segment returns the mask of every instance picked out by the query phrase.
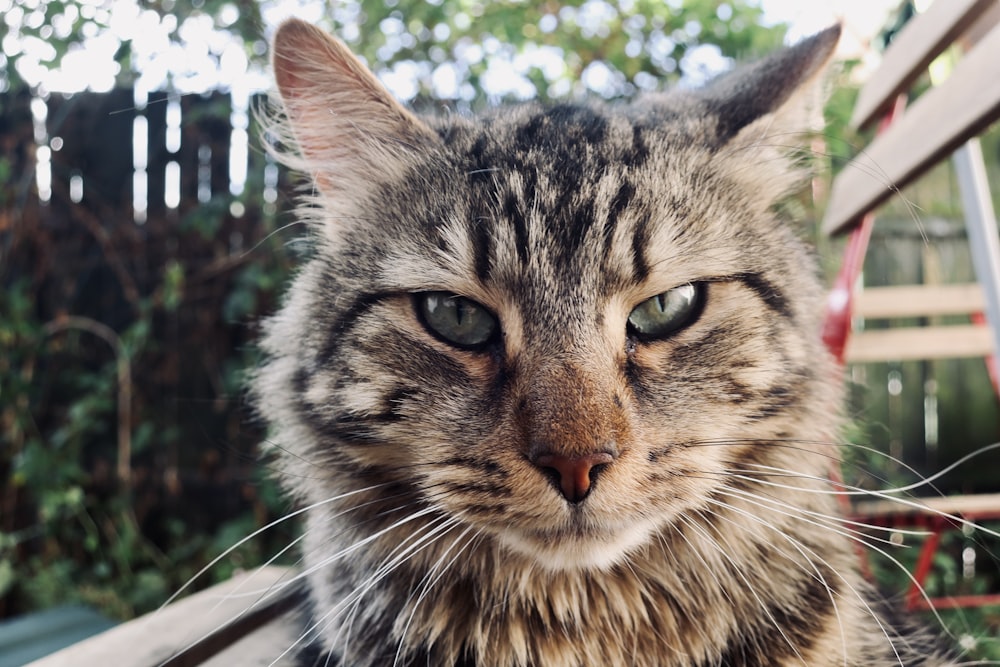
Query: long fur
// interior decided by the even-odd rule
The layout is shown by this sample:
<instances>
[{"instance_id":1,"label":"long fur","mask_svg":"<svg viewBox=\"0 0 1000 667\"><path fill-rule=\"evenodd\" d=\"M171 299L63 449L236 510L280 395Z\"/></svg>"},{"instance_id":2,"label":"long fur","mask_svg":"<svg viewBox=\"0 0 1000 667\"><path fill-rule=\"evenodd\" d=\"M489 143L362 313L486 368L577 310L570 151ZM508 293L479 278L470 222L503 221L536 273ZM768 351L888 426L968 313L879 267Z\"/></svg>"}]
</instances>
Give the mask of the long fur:
<instances>
[{"instance_id":1,"label":"long fur","mask_svg":"<svg viewBox=\"0 0 1000 667\"><path fill-rule=\"evenodd\" d=\"M287 490L307 511L302 556L313 610L304 660L317 665L640 666L945 665L921 631L895 620L856 571L855 528L841 521L828 473L837 464L841 393L838 371L818 339L821 293L812 255L774 208L802 179L792 157L800 135L813 124L822 74L840 32L833 28L699 91L663 93L624 108L582 105L505 107L480 116L418 119L400 106L341 44L306 23L289 22L275 36L274 70L287 123L277 130L294 150L283 159L311 176L314 190L303 215L313 226L317 251L300 271L280 312L269 321L263 345L269 357L253 381L254 401L272 427L272 449ZM501 334L472 350L443 340L420 316L420 301L428 291L460 295L494 316ZM670 336L643 338L630 328L629 314L647 299L691 283L705 298L700 310ZM605 462L591 471L586 497L569 497L539 452L572 460L598 453Z\"/></svg>"}]
</instances>

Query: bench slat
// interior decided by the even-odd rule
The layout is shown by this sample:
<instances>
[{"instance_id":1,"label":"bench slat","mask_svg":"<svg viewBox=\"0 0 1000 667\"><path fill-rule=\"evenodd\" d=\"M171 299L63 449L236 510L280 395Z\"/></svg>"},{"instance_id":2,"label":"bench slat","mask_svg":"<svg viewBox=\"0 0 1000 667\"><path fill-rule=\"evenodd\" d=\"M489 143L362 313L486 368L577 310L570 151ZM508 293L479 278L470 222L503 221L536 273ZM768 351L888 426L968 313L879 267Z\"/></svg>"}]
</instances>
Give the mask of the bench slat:
<instances>
[{"instance_id":1,"label":"bench slat","mask_svg":"<svg viewBox=\"0 0 1000 667\"><path fill-rule=\"evenodd\" d=\"M282 655L287 649L295 644L301 633L297 612L291 612L277 618L238 641L202 664L201 667L295 667L299 664L294 657L294 651L289 651L289 655Z\"/></svg>"},{"instance_id":2,"label":"bench slat","mask_svg":"<svg viewBox=\"0 0 1000 667\"><path fill-rule=\"evenodd\" d=\"M926 12L913 18L895 38L884 55L878 68L860 91L851 121L854 127L863 127L882 115L892 104L897 95L905 91L916 78L920 76L934 59L972 25L980 15L995 4L997 0L944 0L932 4Z\"/></svg>"},{"instance_id":3,"label":"bench slat","mask_svg":"<svg viewBox=\"0 0 1000 667\"><path fill-rule=\"evenodd\" d=\"M992 338L988 327L975 325L955 325L951 326L934 326L914 328L900 328L857 332L851 334L846 349L845 357L848 363L869 363L874 362L973 357L985 357L992 354Z\"/></svg>"},{"instance_id":4,"label":"bench slat","mask_svg":"<svg viewBox=\"0 0 1000 667\"><path fill-rule=\"evenodd\" d=\"M984 312L985 306L985 297L981 286L975 283L969 284L913 285L881 287L866 287L855 294L853 311L855 315L870 319L883 319L913 317L928 317L948 315L965 315Z\"/></svg>"},{"instance_id":5,"label":"bench slat","mask_svg":"<svg viewBox=\"0 0 1000 667\"><path fill-rule=\"evenodd\" d=\"M853 509L856 516L868 518L881 518L913 514L962 516L971 520L993 519L1000 518L1000 494L976 494L968 495L922 498L906 498L921 505L919 509L890 499L861 501L854 504Z\"/></svg>"},{"instance_id":6,"label":"bench slat","mask_svg":"<svg viewBox=\"0 0 1000 667\"><path fill-rule=\"evenodd\" d=\"M874 140L866 150L845 167L834 183L823 223L824 234L833 235L844 231L865 212L873 209L986 126L1000 114L1000 25L989 32L958 64L952 74L944 83L930 90L917 100L904 116Z\"/></svg>"},{"instance_id":7,"label":"bench slat","mask_svg":"<svg viewBox=\"0 0 1000 667\"><path fill-rule=\"evenodd\" d=\"M289 610L298 593L293 586L278 588L293 577L292 570L278 567L268 567L243 574L134 620L29 664L29 667L75 667L81 665L120 665L125 660L130 667L177 667L200 664L262 625ZM265 590L273 593L263 600Z\"/></svg>"}]
</instances>

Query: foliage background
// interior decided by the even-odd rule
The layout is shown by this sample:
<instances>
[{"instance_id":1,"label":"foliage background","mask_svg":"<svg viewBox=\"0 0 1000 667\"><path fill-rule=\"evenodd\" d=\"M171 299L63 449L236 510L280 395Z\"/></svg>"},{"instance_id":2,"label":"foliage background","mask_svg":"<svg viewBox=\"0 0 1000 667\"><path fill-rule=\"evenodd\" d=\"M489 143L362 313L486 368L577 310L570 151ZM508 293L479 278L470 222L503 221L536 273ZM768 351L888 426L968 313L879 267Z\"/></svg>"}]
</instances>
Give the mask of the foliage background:
<instances>
[{"instance_id":1,"label":"foliage background","mask_svg":"<svg viewBox=\"0 0 1000 667\"><path fill-rule=\"evenodd\" d=\"M242 375L254 365L255 322L272 310L302 247L288 211L294 201L294 184L285 173L269 186L252 170L239 193L217 188L206 201L186 200L137 226L121 203L74 198L56 184L46 207L33 200L35 154L51 137L39 137L30 99L60 100L38 83L48 70L69 69L97 42L112 64L108 88L143 91L152 109L169 95L185 99L184 133L201 132L211 141L226 141L234 106L228 95L203 95L205 83L246 96L227 75L235 67L258 85L266 85L267 35L287 7L244 0L144 0L126 3L1 0L0 139L5 149L0 160L0 618L65 602L84 601L121 620L154 609L226 548L288 511L257 460L256 443L266 437L242 404ZM726 60L747 60L781 45L786 26L764 26L760 9L748 0L587 1L365 0L296 7L345 39L399 95L417 108L465 110L523 98L580 98L591 94L617 100L674 84L695 85ZM826 169L841 164L863 140L845 128L854 97L848 65L830 103ZM290 542L295 528L283 525L222 558L195 587L229 577L234 569L259 564ZM122 362L129 368L128 411L120 401ZM807 217L813 203L806 198L794 205ZM259 145L251 148L249 162L264 160ZM951 558L942 576L958 580ZM131 29L121 22L122 11L136 18ZM993 621L976 619L978 635ZM122 456L122 428L131 444ZM108 162L116 156L115 146L105 146ZM878 441L878 428L862 437ZM171 62L162 53L184 54Z\"/></svg>"}]
</instances>

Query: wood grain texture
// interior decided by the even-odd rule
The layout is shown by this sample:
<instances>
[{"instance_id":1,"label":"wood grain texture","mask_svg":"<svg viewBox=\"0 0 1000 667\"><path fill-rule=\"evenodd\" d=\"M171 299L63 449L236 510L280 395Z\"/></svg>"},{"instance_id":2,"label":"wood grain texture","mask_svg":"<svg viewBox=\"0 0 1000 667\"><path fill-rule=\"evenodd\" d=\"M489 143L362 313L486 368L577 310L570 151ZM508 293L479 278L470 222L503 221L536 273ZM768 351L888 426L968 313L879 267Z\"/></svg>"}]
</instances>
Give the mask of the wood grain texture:
<instances>
[{"instance_id":1,"label":"wood grain texture","mask_svg":"<svg viewBox=\"0 0 1000 667\"><path fill-rule=\"evenodd\" d=\"M131 667L185 667L202 664L208 659L235 644L244 637L288 611L296 597L296 587L286 585L293 577L293 572L287 568L268 567L243 574L151 613L31 663L28 667L62 667L127 665Z\"/></svg>"}]
</instances>

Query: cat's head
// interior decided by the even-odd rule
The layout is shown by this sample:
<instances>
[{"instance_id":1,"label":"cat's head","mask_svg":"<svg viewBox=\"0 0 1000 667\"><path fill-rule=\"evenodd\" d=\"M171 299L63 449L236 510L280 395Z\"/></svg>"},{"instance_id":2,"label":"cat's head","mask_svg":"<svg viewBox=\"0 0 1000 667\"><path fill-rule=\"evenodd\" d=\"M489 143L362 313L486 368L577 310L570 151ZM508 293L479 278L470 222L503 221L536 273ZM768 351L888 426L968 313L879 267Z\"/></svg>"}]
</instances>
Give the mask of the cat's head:
<instances>
[{"instance_id":1,"label":"cat's head","mask_svg":"<svg viewBox=\"0 0 1000 667\"><path fill-rule=\"evenodd\" d=\"M820 75L840 34L835 27L700 90L653 95L627 107L570 105L501 107L480 117L418 118L402 107L343 45L309 24L294 20L282 26L274 41L274 70L293 153L285 160L311 176L314 187L301 214L311 221L317 249L296 280L283 309L270 323L265 347L271 356L255 383L256 400L271 424L292 488L310 503L374 484L403 495L411 510L425 506L550 569L607 567L689 512L709 511L712 498L767 471L791 474L783 484L810 484L825 473L825 444L835 438L838 404L834 372L818 338L819 289L810 255L774 209L802 179L791 159L816 113Z\"/></svg>"}]
</instances>

